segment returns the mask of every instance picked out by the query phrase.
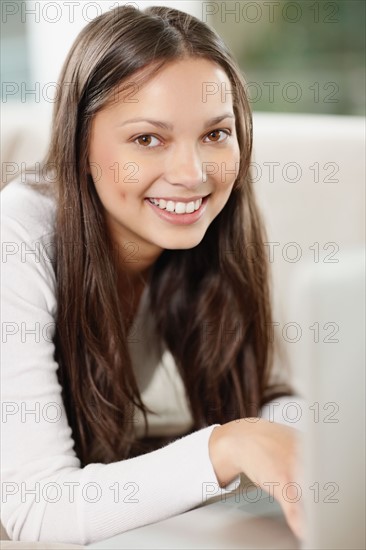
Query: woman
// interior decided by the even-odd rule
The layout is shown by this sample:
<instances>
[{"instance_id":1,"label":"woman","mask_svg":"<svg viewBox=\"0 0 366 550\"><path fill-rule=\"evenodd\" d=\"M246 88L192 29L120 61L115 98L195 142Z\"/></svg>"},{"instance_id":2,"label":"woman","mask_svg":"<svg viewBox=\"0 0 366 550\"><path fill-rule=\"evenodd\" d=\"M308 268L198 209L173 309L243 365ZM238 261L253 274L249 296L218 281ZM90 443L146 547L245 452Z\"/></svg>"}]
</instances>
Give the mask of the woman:
<instances>
[{"instance_id":1,"label":"woman","mask_svg":"<svg viewBox=\"0 0 366 550\"><path fill-rule=\"evenodd\" d=\"M236 487L241 471L265 489L276 479L275 493L295 534L300 535L299 503L286 502L282 485L294 480L296 465L296 429L260 417L269 403L281 404L292 391L271 381L272 343L268 336L271 319L268 271L263 248L264 230L255 203L249 169L252 146L251 114L242 78L233 58L215 32L194 17L174 9L152 6L142 12L128 6L114 9L89 23L77 38L64 65L59 82L49 152L41 168L41 181L13 182L3 190L3 231L6 253L3 284L6 337L3 346L3 385L7 405L2 470L4 485L2 521L11 538L85 544L188 510L202 502L202 484L215 481L224 492Z\"/></svg>"}]
</instances>

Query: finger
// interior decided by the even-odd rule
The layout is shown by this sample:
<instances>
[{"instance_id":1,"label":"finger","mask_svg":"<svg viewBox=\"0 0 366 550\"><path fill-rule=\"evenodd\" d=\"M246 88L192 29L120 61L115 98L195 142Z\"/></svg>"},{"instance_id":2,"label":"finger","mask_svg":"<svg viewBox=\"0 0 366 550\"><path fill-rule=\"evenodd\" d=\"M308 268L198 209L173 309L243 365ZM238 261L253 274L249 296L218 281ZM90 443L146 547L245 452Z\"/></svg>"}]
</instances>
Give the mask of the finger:
<instances>
[{"instance_id":1,"label":"finger","mask_svg":"<svg viewBox=\"0 0 366 550\"><path fill-rule=\"evenodd\" d=\"M289 503L285 502L283 509L286 520L289 526L294 533L299 539L303 539L304 535L304 518L302 512L302 507L297 503Z\"/></svg>"}]
</instances>

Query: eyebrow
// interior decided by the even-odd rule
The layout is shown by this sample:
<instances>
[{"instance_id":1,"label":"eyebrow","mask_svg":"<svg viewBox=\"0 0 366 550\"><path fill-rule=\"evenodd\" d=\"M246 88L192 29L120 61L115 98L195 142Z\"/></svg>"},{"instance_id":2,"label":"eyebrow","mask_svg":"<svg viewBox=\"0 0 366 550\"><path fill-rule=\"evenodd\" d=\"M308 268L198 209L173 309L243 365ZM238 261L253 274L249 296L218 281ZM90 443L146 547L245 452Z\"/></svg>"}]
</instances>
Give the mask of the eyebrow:
<instances>
[{"instance_id":1,"label":"eyebrow","mask_svg":"<svg viewBox=\"0 0 366 550\"><path fill-rule=\"evenodd\" d=\"M173 125L167 122L150 119L146 119L141 117L136 118L127 120L124 123L117 125L121 127L128 124L140 122L146 122L158 127L169 130L173 131ZM220 115L207 120L204 126L211 126L219 123L223 120L227 118L235 118L235 115L229 112Z\"/></svg>"}]
</instances>

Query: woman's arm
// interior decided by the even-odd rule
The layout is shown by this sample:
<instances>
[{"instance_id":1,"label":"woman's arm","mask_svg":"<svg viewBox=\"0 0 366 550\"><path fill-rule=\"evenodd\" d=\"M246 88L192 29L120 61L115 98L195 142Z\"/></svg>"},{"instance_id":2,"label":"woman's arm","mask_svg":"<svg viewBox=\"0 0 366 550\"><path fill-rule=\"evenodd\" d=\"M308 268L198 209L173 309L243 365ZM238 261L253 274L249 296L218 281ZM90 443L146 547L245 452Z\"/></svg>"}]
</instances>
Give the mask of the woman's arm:
<instances>
[{"instance_id":1,"label":"woman's arm","mask_svg":"<svg viewBox=\"0 0 366 550\"><path fill-rule=\"evenodd\" d=\"M256 475L259 471L250 469L262 461L261 475L277 476L276 463L280 464L293 438L273 424L268 432L268 442L262 432L242 421L221 426L213 425L179 439L159 450L134 458L109 464L94 463L82 468L74 450L74 443L61 396L61 387L58 380L53 341L56 308L54 272L45 252L53 251L47 235L52 227L44 222L51 205L47 202L42 205L41 196L29 190L24 185L13 182L2 193L2 330L2 436L1 455L2 523L13 540L58 542L86 544L184 512L204 502L208 496L235 489L241 471ZM281 436L285 446L283 452L276 448L271 461L267 465L263 459L272 452L277 434ZM222 487L229 481L234 482L221 490L218 481Z\"/></svg>"},{"instance_id":2,"label":"woman's arm","mask_svg":"<svg viewBox=\"0 0 366 550\"><path fill-rule=\"evenodd\" d=\"M298 467L298 442L298 430L261 418L244 418L246 419L235 420L214 428L209 441L209 451L212 463L220 485L225 485L242 471L257 485L274 496L281 505L288 523L296 535L301 538L303 531L303 513L301 499L296 502L289 502L295 500L297 495L291 495L282 489L289 483L301 483Z\"/></svg>"},{"instance_id":3,"label":"woman's arm","mask_svg":"<svg viewBox=\"0 0 366 550\"><path fill-rule=\"evenodd\" d=\"M12 182L2 193L2 321L2 410L1 481L2 497L1 520L10 538L16 540L86 544L184 512L202 503L205 499L207 486L220 491L208 451L208 441L214 426L210 426L179 439L159 450L131 459L108 464L94 463L82 468L74 450L74 442L61 395L61 387L58 380L53 341L57 305L55 298L55 279L52 266L44 252L52 250L48 225L44 222L51 207L38 194L31 191L24 185Z\"/></svg>"}]
</instances>

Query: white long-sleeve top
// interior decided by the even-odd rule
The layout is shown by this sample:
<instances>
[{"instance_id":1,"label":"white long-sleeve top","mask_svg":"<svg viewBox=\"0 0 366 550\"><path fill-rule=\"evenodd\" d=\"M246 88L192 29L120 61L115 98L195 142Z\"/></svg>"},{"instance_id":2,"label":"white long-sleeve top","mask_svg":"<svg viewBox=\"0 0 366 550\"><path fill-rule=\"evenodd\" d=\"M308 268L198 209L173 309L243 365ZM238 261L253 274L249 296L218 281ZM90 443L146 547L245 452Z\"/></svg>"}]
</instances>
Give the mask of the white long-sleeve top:
<instances>
[{"instance_id":1,"label":"white long-sleeve top","mask_svg":"<svg viewBox=\"0 0 366 550\"><path fill-rule=\"evenodd\" d=\"M1 388L2 408L1 431L1 520L11 540L61 542L79 544L95 542L133 528L161 520L188 510L200 504L217 489L216 494L236 489L239 477L224 488L220 488L209 456L209 439L215 423L183 437L192 424L184 387L168 349L160 356L153 345L144 345L149 337L154 342L153 321L146 310L146 291L142 296L129 341L132 363L144 403L159 415L148 415L151 436L172 435L178 438L164 447L137 457L108 464L94 463L82 468L73 448L74 443L61 396L61 387L56 373L58 366L53 357L56 307L56 282L52 258L55 200L33 190L19 179L9 183L1 193L2 227L2 323ZM266 404L260 416L276 422L287 423L281 411L293 397L276 399L276 408ZM141 437L143 424L137 413L134 423L137 437Z\"/></svg>"}]
</instances>

